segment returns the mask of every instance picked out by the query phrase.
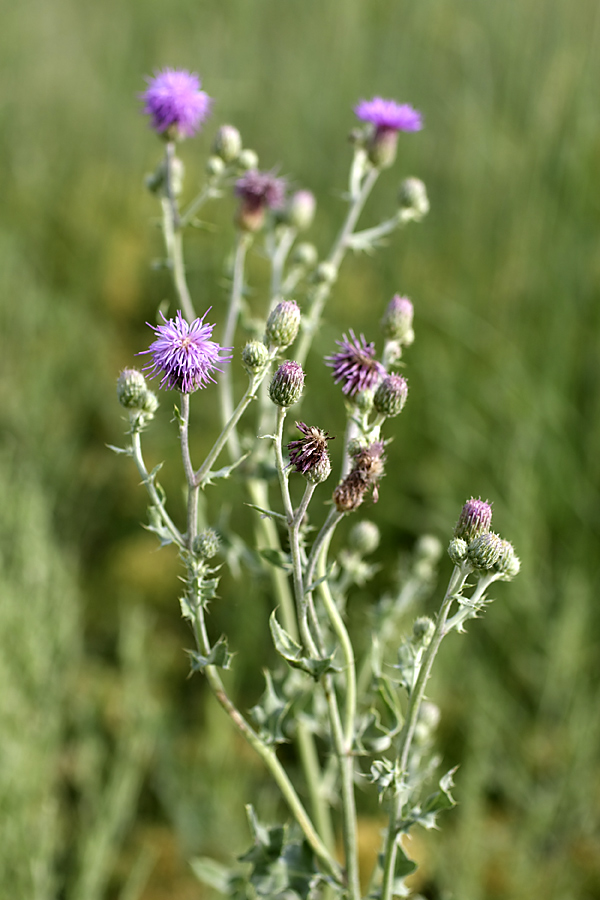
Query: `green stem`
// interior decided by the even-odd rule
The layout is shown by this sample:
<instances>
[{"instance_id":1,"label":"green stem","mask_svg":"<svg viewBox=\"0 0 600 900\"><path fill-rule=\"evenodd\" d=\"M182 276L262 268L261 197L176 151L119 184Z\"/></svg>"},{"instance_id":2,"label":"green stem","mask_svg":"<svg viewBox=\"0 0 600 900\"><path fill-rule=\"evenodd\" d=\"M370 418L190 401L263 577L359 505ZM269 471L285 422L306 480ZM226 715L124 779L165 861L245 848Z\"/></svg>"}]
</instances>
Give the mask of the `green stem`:
<instances>
[{"instance_id":1,"label":"green stem","mask_svg":"<svg viewBox=\"0 0 600 900\"><path fill-rule=\"evenodd\" d=\"M323 779L314 736L301 718L296 724L296 737L299 755L310 801L311 809L316 828L329 850L333 852L335 845L335 839L330 809L322 789ZM274 596L278 599L284 627L294 640L298 641L299 635L294 600L286 573L278 567L269 567ZM259 517L256 524L258 535L258 546L264 543L269 549L282 550L276 525L271 518ZM267 487L263 480L251 479L246 483L253 503L263 509L270 508Z\"/></svg>"},{"instance_id":2,"label":"green stem","mask_svg":"<svg viewBox=\"0 0 600 900\"><path fill-rule=\"evenodd\" d=\"M249 238L246 234L239 232L237 236L234 257L233 278L228 313L221 343L224 348L233 348L235 332L240 312L243 292L244 268L246 252L249 245ZM219 380L219 385L221 404L221 412L223 425L230 422L234 412L233 387L232 382L231 367L226 366ZM229 454L232 462L241 456L240 442L234 425L229 431L227 438Z\"/></svg>"},{"instance_id":3,"label":"green stem","mask_svg":"<svg viewBox=\"0 0 600 900\"><path fill-rule=\"evenodd\" d=\"M313 850L325 868L339 884L342 876L339 866L317 833L291 782L272 748L265 744L241 714L229 697L216 667L209 665L204 670L210 686L218 702L229 716L237 730L249 743L265 763L281 792L289 808ZM196 614L194 619L196 640L202 653L206 655L210 652L210 644L204 620L203 610L196 597Z\"/></svg>"},{"instance_id":4,"label":"green stem","mask_svg":"<svg viewBox=\"0 0 600 900\"><path fill-rule=\"evenodd\" d=\"M202 489L209 478L211 467L218 457L226 444L230 435L249 404L256 396L256 389L262 381L266 372L256 376L251 376L248 387L241 400L222 430L202 465L195 474L195 480L197 485Z\"/></svg>"},{"instance_id":5,"label":"green stem","mask_svg":"<svg viewBox=\"0 0 600 900\"><path fill-rule=\"evenodd\" d=\"M166 179L166 195L162 199L161 203L163 211L163 233L167 255L180 307L186 319L190 322L196 317L186 279L183 257L182 238L177 201L173 193L172 176L172 169L175 156L175 143L170 141L166 143L165 157Z\"/></svg>"},{"instance_id":6,"label":"green stem","mask_svg":"<svg viewBox=\"0 0 600 900\"><path fill-rule=\"evenodd\" d=\"M131 452L133 459L151 500L153 506L159 514L164 525L172 536L174 542L182 549L186 544L185 538L177 528L169 516L164 507L164 501L157 490L154 479L148 471L144 461L141 446L141 437L139 432L135 431L132 434Z\"/></svg>"},{"instance_id":7,"label":"green stem","mask_svg":"<svg viewBox=\"0 0 600 900\"><path fill-rule=\"evenodd\" d=\"M379 169L371 168L362 182L359 192L351 201L346 219L335 241L327 260L337 274L348 246L348 242L366 201L374 186L379 174ZM296 360L303 366L321 317L323 308L331 289L331 282L320 284L314 293L310 310L303 320L302 326L303 330L296 352Z\"/></svg>"},{"instance_id":8,"label":"green stem","mask_svg":"<svg viewBox=\"0 0 600 900\"><path fill-rule=\"evenodd\" d=\"M447 632L445 628L446 622L452 603L462 588L470 572L470 567L455 567L438 614L433 634L423 656L415 684L411 691L405 721L401 732L397 763L397 771L402 779L406 774L409 755L421 705L434 660L443 638ZM398 828L407 791L402 788L393 802L388 829L385 848L381 900L391 900L399 835Z\"/></svg>"},{"instance_id":9,"label":"green stem","mask_svg":"<svg viewBox=\"0 0 600 900\"><path fill-rule=\"evenodd\" d=\"M197 533L199 488L196 482L189 447L189 428L190 394L181 394L181 410L179 420L181 451L184 470L188 487L187 530L187 542L188 550L192 552L193 543Z\"/></svg>"}]
</instances>

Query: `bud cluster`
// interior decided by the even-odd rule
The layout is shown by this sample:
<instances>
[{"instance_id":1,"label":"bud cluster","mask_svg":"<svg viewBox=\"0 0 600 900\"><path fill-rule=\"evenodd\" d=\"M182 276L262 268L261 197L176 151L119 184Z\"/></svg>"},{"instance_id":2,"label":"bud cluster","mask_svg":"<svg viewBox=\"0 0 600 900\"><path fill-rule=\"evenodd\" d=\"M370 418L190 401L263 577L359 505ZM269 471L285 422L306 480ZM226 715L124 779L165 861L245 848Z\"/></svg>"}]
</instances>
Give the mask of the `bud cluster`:
<instances>
[{"instance_id":1,"label":"bud cluster","mask_svg":"<svg viewBox=\"0 0 600 900\"><path fill-rule=\"evenodd\" d=\"M448 549L449 556L456 566L460 566L469 563L477 573L494 572L505 580L510 580L519 572L520 563L512 545L491 530L492 510L489 503L480 499L471 498L463 506Z\"/></svg>"},{"instance_id":2,"label":"bud cluster","mask_svg":"<svg viewBox=\"0 0 600 900\"><path fill-rule=\"evenodd\" d=\"M141 427L152 419L159 405L157 395L147 388L145 377L141 371L131 368L126 368L121 373L117 382L117 396L120 404L129 411L132 421Z\"/></svg>"}]
</instances>

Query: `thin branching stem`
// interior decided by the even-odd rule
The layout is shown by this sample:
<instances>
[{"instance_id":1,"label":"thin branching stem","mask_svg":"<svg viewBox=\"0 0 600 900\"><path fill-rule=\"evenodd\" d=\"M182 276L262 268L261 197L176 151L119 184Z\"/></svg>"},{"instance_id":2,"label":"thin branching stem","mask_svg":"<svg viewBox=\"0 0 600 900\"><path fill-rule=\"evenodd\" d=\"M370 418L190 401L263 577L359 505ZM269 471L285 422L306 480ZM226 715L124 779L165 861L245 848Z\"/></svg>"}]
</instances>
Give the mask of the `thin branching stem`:
<instances>
[{"instance_id":1,"label":"thin branching stem","mask_svg":"<svg viewBox=\"0 0 600 900\"><path fill-rule=\"evenodd\" d=\"M460 592L471 570L470 566L454 568L447 590L439 610L431 639L423 655L414 687L411 691L405 719L400 736L397 761L397 773L402 782L406 777L408 760L419 713L434 660L443 638L447 632L445 626L452 603ZM406 785L399 790L392 804L384 853L383 876L381 900L391 900L393 891L394 875L402 810L406 797Z\"/></svg>"}]
</instances>

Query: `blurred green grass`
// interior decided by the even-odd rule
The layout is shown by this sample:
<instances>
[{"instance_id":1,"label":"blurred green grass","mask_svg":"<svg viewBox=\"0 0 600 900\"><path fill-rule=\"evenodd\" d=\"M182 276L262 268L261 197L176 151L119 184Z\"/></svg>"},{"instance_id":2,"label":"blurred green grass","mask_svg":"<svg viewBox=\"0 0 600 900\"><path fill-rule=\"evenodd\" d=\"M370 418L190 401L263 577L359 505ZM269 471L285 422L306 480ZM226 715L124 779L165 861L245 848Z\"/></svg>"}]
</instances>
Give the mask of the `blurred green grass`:
<instances>
[{"instance_id":1,"label":"blurred green grass","mask_svg":"<svg viewBox=\"0 0 600 900\"><path fill-rule=\"evenodd\" d=\"M427 182L433 210L421 226L409 229L374 258L349 261L336 287L308 376L322 388L312 412L331 432L342 427L337 393L318 361L347 327L376 339L379 311L396 290L410 295L415 303L417 341L406 356L412 394L390 451L398 465L387 475L375 518L385 527L387 562L424 530L446 537L466 496L493 498L498 528L517 545L524 571L459 645L446 647L434 687L445 708L444 754L461 765L457 789L462 802L431 845L426 862L430 898L448 891L465 898L600 897L597 832L599 803L596 651L600 628L595 592L599 574L600 376L600 137L597 88L600 81L600 10L593 0L497 0L418 0L223 0L78 4L74 0L32 1L4 9L0 46L4 67L0 113L0 162L4 175L0 225L1 333L3 337L0 416L2 443L25 464L51 511L52 539L78 566L78 591L86 622L84 666L115 659L120 609L142 600L156 617L165 709L184 701L186 713L169 713L169 733L186 748L195 718L206 719L198 682L185 683L184 632L177 620L175 565L139 537L145 502L133 473L106 452L105 442L118 443L122 426L114 398L114 377L148 341L146 325L171 287L148 263L161 252L153 200L142 189L142 175L154 166L160 150L135 100L145 75L163 64L197 69L217 104L206 133L181 149L191 178L197 177L216 124L231 120L269 166L319 194L315 240L325 250L342 213L353 103L376 93L412 103L425 112L426 130L403 141L396 168L382 180L364 219L374 223L391 209L399 177L414 173ZM164 774L179 751L163 749L148 784L138 821L175 821L188 853L208 838L201 811L186 804ZM191 285L198 305L222 314L221 265L229 240L224 216L216 234L196 233L187 242ZM220 616L239 644L260 625L231 582ZM161 413L166 435L150 435L150 454L157 460L168 456L168 402ZM1 506L6 534L23 520L24 510L13 503ZM216 396L205 400L207 423L214 421ZM180 487L175 473L166 483L175 499ZM12 628L2 638L2 654L10 653Z\"/></svg>"}]
</instances>

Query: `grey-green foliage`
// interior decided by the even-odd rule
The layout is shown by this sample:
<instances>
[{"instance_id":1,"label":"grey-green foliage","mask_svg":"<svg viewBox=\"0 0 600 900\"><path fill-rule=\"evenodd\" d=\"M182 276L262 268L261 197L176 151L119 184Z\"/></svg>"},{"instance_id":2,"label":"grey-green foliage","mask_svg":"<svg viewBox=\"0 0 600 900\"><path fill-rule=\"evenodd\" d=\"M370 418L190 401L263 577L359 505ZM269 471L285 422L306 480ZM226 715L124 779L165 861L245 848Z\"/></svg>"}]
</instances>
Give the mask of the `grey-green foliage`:
<instances>
[{"instance_id":1,"label":"grey-green foliage","mask_svg":"<svg viewBox=\"0 0 600 900\"><path fill-rule=\"evenodd\" d=\"M49 503L33 475L5 453L0 459L0 481L3 499L0 509L0 805L0 892L1 896L52 900L57 887L54 862L61 843L59 776L64 745L65 705L75 668L80 663L80 628L75 566L54 539Z\"/></svg>"}]
</instances>

